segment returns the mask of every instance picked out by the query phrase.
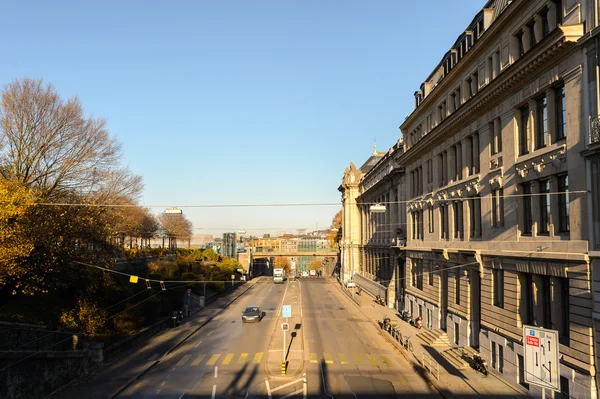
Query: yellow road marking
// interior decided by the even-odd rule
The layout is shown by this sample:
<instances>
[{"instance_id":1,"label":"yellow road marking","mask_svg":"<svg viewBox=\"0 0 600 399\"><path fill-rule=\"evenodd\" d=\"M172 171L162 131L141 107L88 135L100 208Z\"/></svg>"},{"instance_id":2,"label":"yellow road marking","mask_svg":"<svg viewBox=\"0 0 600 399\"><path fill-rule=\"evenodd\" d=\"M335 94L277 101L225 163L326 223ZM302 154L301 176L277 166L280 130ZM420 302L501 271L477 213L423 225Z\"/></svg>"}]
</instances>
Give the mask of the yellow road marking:
<instances>
[{"instance_id":1,"label":"yellow road marking","mask_svg":"<svg viewBox=\"0 0 600 399\"><path fill-rule=\"evenodd\" d=\"M242 364L246 363L248 355L248 353L242 353L240 356L239 360L238 358L237 364Z\"/></svg>"},{"instance_id":2,"label":"yellow road marking","mask_svg":"<svg viewBox=\"0 0 600 399\"><path fill-rule=\"evenodd\" d=\"M175 365L178 366L183 366L191 357L191 355L186 355Z\"/></svg>"},{"instance_id":3,"label":"yellow road marking","mask_svg":"<svg viewBox=\"0 0 600 399\"><path fill-rule=\"evenodd\" d=\"M224 365L228 365L230 363L234 356L234 354L230 353L226 355L222 363Z\"/></svg>"},{"instance_id":4,"label":"yellow road marking","mask_svg":"<svg viewBox=\"0 0 600 399\"><path fill-rule=\"evenodd\" d=\"M316 363L318 362L316 353L311 353L309 354L310 362L311 363Z\"/></svg>"},{"instance_id":5,"label":"yellow road marking","mask_svg":"<svg viewBox=\"0 0 600 399\"><path fill-rule=\"evenodd\" d=\"M196 358L191 364L192 366L196 366L201 363L201 362L205 357L207 355L203 354L201 354L196 357Z\"/></svg>"},{"instance_id":6,"label":"yellow road marking","mask_svg":"<svg viewBox=\"0 0 600 399\"><path fill-rule=\"evenodd\" d=\"M338 354L341 364L348 364L348 362L344 353L340 353Z\"/></svg>"},{"instance_id":7,"label":"yellow road marking","mask_svg":"<svg viewBox=\"0 0 600 399\"><path fill-rule=\"evenodd\" d=\"M263 353L261 352L259 352L254 355L253 362L254 363L256 364L261 362L263 355Z\"/></svg>"},{"instance_id":8,"label":"yellow road marking","mask_svg":"<svg viewBox=\"0 0 600 399\"><path fill-rule=\"evenodd\" d=\"M327 353L323 353L324 359L326 364L333 364L333 362L331 354Z\"/></svg>"},{"instance_id":9,"label":"yellow road marking","mask_svg":"<svg viewBox=\"0 0 600 399\"><path fill-rule=\"evenodd\" d=\"M215 354L211 356L211 357L206 364L209 365L214 365L220 356L222 354Z\"/></svg>"},{"instance_id":10,"label":"yellow road marking","mask_svg":"<svg viewBox=\"0 0 600 399\"><path fill-rule=\"evenodd\" d=\"M366 356L371 363L372 364L375 366L378 366L378 364L374 357L371 354L367 354Z\"/></svg>"},{"instance_id":11,"label":"yellow road marking","mask_svg":"<svg viewBox=\"0 0 600 399\"><path fill-rule=\"evenodd\" d=\"M356 353L353 354L354 363L357 364L363 364L362 358L361 358L360 354Z\"/></svg>"},{"instance_id":12,"label":"yellow road marking","mask_svg":"<svg viewBox=\"0 0 600 399\"><path fill-rule=\"evenodd\" d=\"M388 366L386 367L392 367L392 363L391 360L384 355L380 355L381 360Z\"/></svg>"}]
</instances>

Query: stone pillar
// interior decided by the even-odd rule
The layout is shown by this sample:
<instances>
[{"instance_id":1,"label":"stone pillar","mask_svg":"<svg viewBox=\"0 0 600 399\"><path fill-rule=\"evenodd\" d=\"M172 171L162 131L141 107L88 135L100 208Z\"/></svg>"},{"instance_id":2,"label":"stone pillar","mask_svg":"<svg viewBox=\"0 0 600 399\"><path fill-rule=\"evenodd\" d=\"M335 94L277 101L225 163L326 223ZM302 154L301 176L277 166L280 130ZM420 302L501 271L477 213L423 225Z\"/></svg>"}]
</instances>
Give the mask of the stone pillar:
<instances>
[{"instance_id":1,"label":"stone pillar","mask_svg":"<svg viewBox=\"0 0 600 399\"><path fill-rule=\"evenodd\" d=\"M556 3L552 1L548 2L548 12L547 14L549 31L552 32L557 26L557 20Z\"/></svg>"},{"instance_id":2,"label":"stone pillar","mask_svg":"<svg viewBox=\"0 0 600 399\"><path fill-rule=\"evenodd\" d=\"M524 53L526 53L530 50L531 46L531 37L529 27L525 26L522 30L523 35L522 37Z\"/></svg>"},{"instance_id":3,"label":"stone pillar","mask_svg":"<svg viewBox=\"0 0 600 399\"><path fill-rule=\"evenodd\" d=\"M543 21L540 15L536 14L534 17L534 29L535 41L536 43L540 42L543 38Z\"/></svg>"},{"instance_id":4,"label":"stone pillar","mask_svg":"<svg viewBox=\"0 0 600 399\"><path fill-rule=\"evenodd\" d=\"M495 142L496 147L500 152L502 149L502 139L501 126L501 122L500 118L495 118L493 122L493 139Z\"/></svg>"}]
</instances>

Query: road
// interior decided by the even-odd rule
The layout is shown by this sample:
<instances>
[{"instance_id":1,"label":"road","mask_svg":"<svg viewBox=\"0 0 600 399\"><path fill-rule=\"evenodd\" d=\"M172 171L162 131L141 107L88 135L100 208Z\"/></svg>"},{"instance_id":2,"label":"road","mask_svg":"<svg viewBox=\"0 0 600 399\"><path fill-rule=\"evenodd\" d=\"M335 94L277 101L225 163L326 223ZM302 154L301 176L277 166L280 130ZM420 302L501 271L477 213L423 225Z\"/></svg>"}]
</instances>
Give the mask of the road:
<instances>
[{"instance_id":1,"label":"road","mask_svg":"<svg viewBox=\"0 0 600 399\"><path fill-rule=\"evenodd\" d=\"M302 279L299 283L301 293L301 309L294 309L300 312L303 343L303 355L306 386L301 374L284 379L268 360L272 334L280 334L278 313L290 284L274 284L268 280L258 283L200 330L186 342L122 393L118 398L251 398L264 397L281 398L295 391L300 398L303 387L311 398L347 397L352 398L438 398L401 355L397 354L376 328L341 294L334 284L323 279ZM241 323L241 312L248 305L258 305L267 314L260 323L246 324Z\"/></svg>"}]
</instances>

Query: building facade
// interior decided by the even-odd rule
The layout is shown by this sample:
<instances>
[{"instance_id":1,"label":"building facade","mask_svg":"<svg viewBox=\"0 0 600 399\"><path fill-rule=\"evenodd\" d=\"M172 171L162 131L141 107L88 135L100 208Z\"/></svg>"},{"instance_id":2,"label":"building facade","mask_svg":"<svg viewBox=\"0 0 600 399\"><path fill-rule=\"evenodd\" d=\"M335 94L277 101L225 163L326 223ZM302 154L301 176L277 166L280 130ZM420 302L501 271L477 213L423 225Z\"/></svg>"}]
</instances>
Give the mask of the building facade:
<instances>
[{"instance_id":1,"label":"building facade","mask_svg":"<svg viewBox=\"0 0 600 399\"><path fill-rule=\"evenodd\" d=\"M597 398L597 347L600 318L600 125L598 117L599 75L598 0L489 0L415 94L415 108L402 124L402 150L391 152L389 161L382 157L363 175L347 169L341 189L343 206L342 270L358 271L371 280L391 280L389 259L390 233L382 226L405 226L406 244L397 248L398 258L406 258L400 278L406 286L394 289L400 298L394 305L422 318L426 328L443 331L454 346L475 348L483 354L496 374L540 397L540 389L525 382L523 342L523 325L533 325L558 331L560 339L560 393L552 393L553 397ZM392 161L403 168L406 184L395 183L393 175L382 179L370 178ZM350 204L395 203L396 194L405 207L387 207L385 214L373 214ZM354 251L354 238L368 239ZM353 260L358 251L360 262Z\"/></svg>"},{"instance_id":2,"label":"building facade","mask_svg":"<svg viewBox=\"0 0 600 399\"><path fill-rule=\"evenodd\" d=\"M233 233L223 233L223 240L220 249L220 254L224 256L232 258L236 258L237 250L237 235L234 231Z\"/></svg>"}]
</instances>

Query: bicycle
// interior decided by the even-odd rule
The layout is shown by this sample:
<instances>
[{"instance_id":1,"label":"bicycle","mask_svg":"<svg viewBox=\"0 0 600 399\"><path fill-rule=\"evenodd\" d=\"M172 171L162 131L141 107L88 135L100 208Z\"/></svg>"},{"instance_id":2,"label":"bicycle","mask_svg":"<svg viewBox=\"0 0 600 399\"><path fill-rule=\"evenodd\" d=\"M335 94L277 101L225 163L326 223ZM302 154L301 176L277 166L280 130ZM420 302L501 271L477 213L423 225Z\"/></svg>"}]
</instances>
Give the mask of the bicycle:
<instances>
[{"instance_id":1,"label":"bicycle","mask_svg":"<svg viewBox=\"0 0 600 399\"><path fill-rule=\"evenodd\" d=\"M406 337L404 341L401 341L401 344L403 347L411 352L415 351L414 350L412 342L410 340L410 336L408 337Z\"/></svg>"}]
</instances>

